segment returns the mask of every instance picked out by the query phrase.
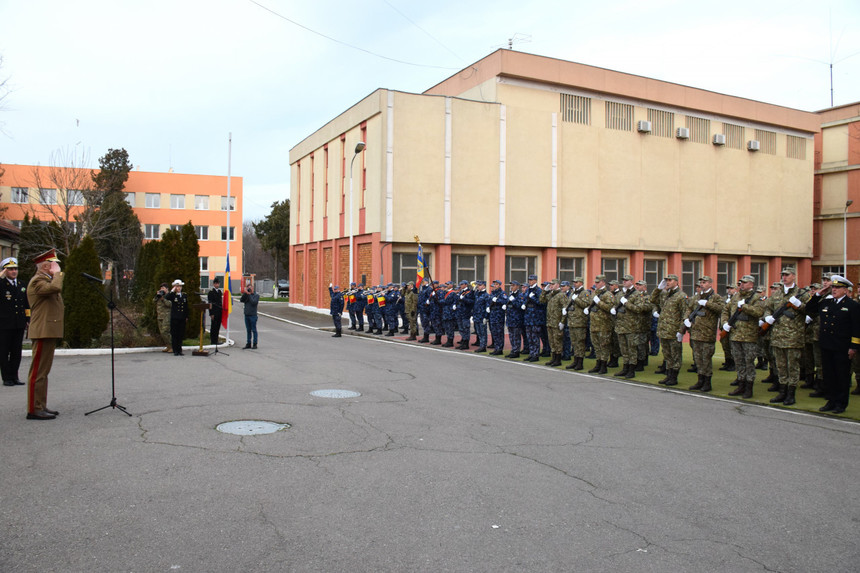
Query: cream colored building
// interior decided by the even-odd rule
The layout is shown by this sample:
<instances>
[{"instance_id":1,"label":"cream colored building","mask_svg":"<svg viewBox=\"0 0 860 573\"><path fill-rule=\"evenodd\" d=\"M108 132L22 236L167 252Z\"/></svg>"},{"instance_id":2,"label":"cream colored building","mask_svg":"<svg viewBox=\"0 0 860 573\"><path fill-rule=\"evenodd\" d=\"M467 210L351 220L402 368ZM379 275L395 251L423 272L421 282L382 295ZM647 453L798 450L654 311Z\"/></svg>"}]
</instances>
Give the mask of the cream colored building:
<instances>
[{"instance_id":1,"label":"cream colored building","mask_svg":"<svg viewBox=\"0 0 860 573\"><path fill-rule=\"evenodd\" d=\"M307 306L327 306L327 283L410 281L414 276L417 234L434 280L521 280L533 272L545 280L583 275L588 285L599 272L614 278L628 272L655 285L664 274L677 273L688 290L702 273L713 276L721 287L750 272L764 284L778 279L782 265L797 264L801 282L810 279L813 244L813 137L821 123L816 114L560 60L500 49L419 95L379 88L291 149L291 260L292 302ZM352 220L354 277L349 277L349 216ZM353 153L358 141L368 144L363 153ZM353 161L353 190L350 210L350 165Z\"/></svg>"}]
</instances>

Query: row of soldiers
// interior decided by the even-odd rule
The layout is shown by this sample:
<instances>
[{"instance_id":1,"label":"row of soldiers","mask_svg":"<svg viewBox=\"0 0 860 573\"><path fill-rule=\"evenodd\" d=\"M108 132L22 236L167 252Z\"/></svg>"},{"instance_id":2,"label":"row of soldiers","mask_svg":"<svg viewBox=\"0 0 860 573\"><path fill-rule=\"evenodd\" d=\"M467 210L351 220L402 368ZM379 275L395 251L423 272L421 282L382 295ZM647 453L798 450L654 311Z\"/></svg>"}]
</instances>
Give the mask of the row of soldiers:
<instances>
[{"instance_id":1,"label":"row of soldiers","mask_svg":"<svg viewBox=\"0 0 860 573\"><path fill-rule=\"evenodd\" d=\"M392 336L397 332L399 315L411 340L416 340L419 320L425 334L420 342L468 350L472 331L477 334L476 351L503 355L506 325L511 347L508 359L528 354L526 361L537 362L540 356L551 356L547 366L554 367L572 359L567 369L582 370L589 338L597 363L588 373L608 374L608 368L621 367L615 376L631 379L648 364L651 324L656 318L656 332L665 358L657 373L666 375L659 383L669 386L678 385L685 337L691 345L694 364L689 370L699 377L689 389L710 392L716 341L721 341L726 359L723 369L738 371L731 395L752 398L756 363L770 365L771 402L793 405L798 384L817 390L811 396L827 396L823 385L818 314L805 306L816 292L828 297L829 279L802 289L796 283L796 269L787 266L768 297L750 274L744 276L722 296L715 291L712 277L700 276L691 298L680 289L678 275L668 274L650 294L644 281L625 274L619 282L598 274L591 289L586 289L580 276L571 282L555 280L538 285L537 275L529 275L526 285L512 280L508 291L497 279L488 286L484 281L458 283L431 281L365 289L352 285L347 297L352 329L363 330L362 310L367 314L373 332L381 335L383 327Z\"/></svg>"}]
</instances>

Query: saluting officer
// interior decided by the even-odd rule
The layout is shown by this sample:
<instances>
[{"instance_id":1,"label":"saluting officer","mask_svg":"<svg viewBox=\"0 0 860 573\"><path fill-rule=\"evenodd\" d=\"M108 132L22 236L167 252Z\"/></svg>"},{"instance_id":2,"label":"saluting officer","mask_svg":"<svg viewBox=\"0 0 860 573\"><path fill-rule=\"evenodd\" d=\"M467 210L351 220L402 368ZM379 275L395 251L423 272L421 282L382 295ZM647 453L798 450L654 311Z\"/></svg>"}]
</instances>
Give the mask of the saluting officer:
<instances>
[{"instance_id":1,"label":"saluting officer","mask_svg":"<svg viewBox=\"0 0 860 573\"><path fill-rule=\"evenodd\" d=\"M187 318L189 314L187 293L182 293L183 281L177 279L172 282L172 290L163 297L171 302L170 327L171 340L173 353L176 357L184 355L182 351L182 343L184 339Z\"/></svg>"},{"instance_id":2,"label":"saluting officer","mask_svg":"<svg viewBox=\"0 0 860 573\"><path fill-rule=\"evenodd\" d=\"M213 288L208 291L207 296L207 301L210 305L210 343L214 345L218 344L220 331L223 315L223 292L221 289L221 277L216 277L213 281Z\"/></svg>"},{"instance_id":3,"label":"saluting officer","mask_svg":"<svg viewBox=\"0 0 860 573\"><path fill-rule=\"evenodd\" d=\"M33 420L52 420L60 413L47 407L48 376L51 371L56 345L64 336L64 306L62 292L64 274L61 270L55 250L52 249L35 257L37 272L31 279L27 287L27 295L32 310L29 336L33 344L32 359L28 376L28 412L26 418Z\"/></svg>"},{"instance_id":4,"label":"saluting officer","mask_svg":"<svg viewBox=\"0 0 860 573\"><path fill-rule=\"evenodd\" d=\"M0 308L0 370L4 386L25 385L18 376L22 353L23 336L30 317L30 308L26 292L26 286L17 281L18 263L16 258L10 257L0 261Z\"/></svg>"}]
</instances>

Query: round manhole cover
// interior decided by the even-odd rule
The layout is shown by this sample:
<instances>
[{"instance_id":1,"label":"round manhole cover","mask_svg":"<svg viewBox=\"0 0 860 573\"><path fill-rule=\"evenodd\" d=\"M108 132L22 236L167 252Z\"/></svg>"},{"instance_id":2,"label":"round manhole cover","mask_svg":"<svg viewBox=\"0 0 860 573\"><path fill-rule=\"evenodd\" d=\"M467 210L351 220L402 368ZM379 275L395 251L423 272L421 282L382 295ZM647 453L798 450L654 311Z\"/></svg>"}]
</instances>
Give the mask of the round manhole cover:
<instances>
[{"instance_id":1,"label":"round manhole cover","mask_svg":"<svg viewBox=\"0 0 860 573\"><path fill-rule=\"evenodd\" d=\"M353 398L361 396L359 392L337 389L326 389L313 391L310 394L317 397L332 398Z\"/></svg>"},{"instance_id":2,"label":"round manhole cover","mask_svg":"<svg viewBox=\"0 0 860 573\"><path fill-rule=\"evenodd\" d=\"M215 428L220 432L237 435L253 435L274 433L289 428L290 424L256 420L242 420L222 423Z\"/></svg>"}]
</instances>

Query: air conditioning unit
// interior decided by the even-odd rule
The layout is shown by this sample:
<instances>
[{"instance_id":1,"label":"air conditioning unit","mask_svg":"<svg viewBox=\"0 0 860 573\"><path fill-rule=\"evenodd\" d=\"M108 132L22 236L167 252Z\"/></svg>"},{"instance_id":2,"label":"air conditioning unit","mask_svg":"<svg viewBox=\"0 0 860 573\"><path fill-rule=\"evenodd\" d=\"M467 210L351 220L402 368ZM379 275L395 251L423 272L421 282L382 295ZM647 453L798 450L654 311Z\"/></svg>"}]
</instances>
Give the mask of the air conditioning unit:
<instances>
[{"instance_id":1,"label":"air conditioning unit","mask_svg":"<svg viewBox=\"0 0 860 573\"><path fill-rule=\"evenodd\" d=\"M681 139L689 139L690 135L689 129L685 127L678 127L676 130L676 138Z\"/></svg>"},{"instance_id":2,"label":"air conditioning unit","mask_svg":"<svg viewBox=\"0 0 860 573\"><path fill-rule=\"evenodd\" d=\"M650 133L652 130L652 125L650 121L640 120L637 124L637 128L638 132L643 133Z\"/></svg>"},{"instance_id":3,"label":"air conditioning unit","mask_svg":"<svg viewBox=\"0 0 860 573\"><path fill-rule=\"evenodd\" d=\"M713 144L718 146L722 146L726 144L726 136L723 134L714 134L713 139Z\"/></svg>"},{"instance_id":4,"label":"air conditioning unit","mask_svg":"<svg viewBox=\"0 0 860 573\"><path fill-rule=\"evenodd\" d=\"M748 141L747 147L749 151L759 151L760 149L760 142L757 140L752 140Z\"/></svg>"}]
</instances>

